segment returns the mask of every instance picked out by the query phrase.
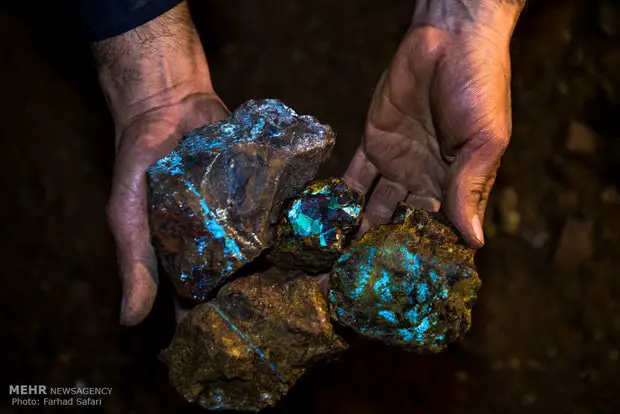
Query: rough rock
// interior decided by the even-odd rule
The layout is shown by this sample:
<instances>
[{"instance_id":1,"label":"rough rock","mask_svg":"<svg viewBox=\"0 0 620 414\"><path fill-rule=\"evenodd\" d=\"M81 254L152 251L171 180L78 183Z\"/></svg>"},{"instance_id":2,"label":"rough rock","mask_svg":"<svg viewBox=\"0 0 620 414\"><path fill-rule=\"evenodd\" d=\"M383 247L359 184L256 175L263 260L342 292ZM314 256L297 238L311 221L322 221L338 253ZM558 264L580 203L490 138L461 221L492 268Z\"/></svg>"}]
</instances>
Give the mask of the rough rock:
<instances>
[{"instance_id":1,"label":"rough rock","mask_svg":"<svg viewBox=\"0 0 620 414\"><path fill-rule=\"evenodd\" d=\"M554 265L564 270L577 270L581 264L591 259L595 252L594 231L593 223L588 220L569 218L565 223L560 235L554 257Z\"/></svg>"},{"instance_id":2,"label":"rough rock","mask_svg":"<svg viewBox=\"0 0 620 414\"><path fill-rule=\"evenodd\" d=\"M222 288L215 299L197 307L181 321L169 348L161 356L168 365L171 385L190 402L195 402L208 409L217 410L228 409L254 412L275 404L310 366L319 360L332 357L347 347L346 343L336 335L330 322L327 304L316 282L306 276L291 278L283 271L274 268L269 271L233 281Z\"/></svg>"},{"instance_id":3,"label":"rough rock","mask_svg":"<svg viewBox=\"0 0 620 414\"><path fill-rule=\"evenodd\" d=\"M363 336L400 346L408 350L424 353L437 353L450 342L462 337L469 329L471 321L471 310L481 283L473 262L474 251L464 245L454 229L440 214L402 205L396 211L392 224L370 229L364 236L346 249L334 267L330 281L329 300L332 317L340 323L353 329Z\"/></svg>"},{"instance_id":4,"label":"rough rock","mask_svg":"<svg viewBox=\"0 0 620 414\"><path fill-rule=\"evenodd\" d=\"M581 122L573 121L568 128L566 145L566 149L570 152L578 154L590 155L596 152L597 148L597 141L598 139L596 133L587 125Z\"/></svg>"},{"instance_id":5,"label":"rough rock","mask_svg":"<svg viewBox=\"0 0 620 414\"><path fill-rule=\"evenodd\" d=\"M276 240L267 257L277 267L287 269L297 269L312 273L328 272L342 252L347 242L347 236L360 225L360 215L364 202L364 195L350 188L340 178L331 178L323 180L318 180L309 184L300 195L287 203L284 214L278 225Z\"/></svg>"},{"instance_id":6,"label":"rough rock","mask_svg":"<svg viewBox=\"0 0 620 414\"><path fill-rule=\"evenodd\" d=\"M298 194L306 183L314 177L320 165L329 156L336 137L330 127L319 123L312 117L299 115L277 100L257 100L245 102L228 119L194 130L183 137L175 150L148 169L151 231L158 256L180 295L201 301L216 287L224 283L227 277L258 256L269 246L273 230L271 226L277 222L285 200Z\"/></svg>"}]
</instances>

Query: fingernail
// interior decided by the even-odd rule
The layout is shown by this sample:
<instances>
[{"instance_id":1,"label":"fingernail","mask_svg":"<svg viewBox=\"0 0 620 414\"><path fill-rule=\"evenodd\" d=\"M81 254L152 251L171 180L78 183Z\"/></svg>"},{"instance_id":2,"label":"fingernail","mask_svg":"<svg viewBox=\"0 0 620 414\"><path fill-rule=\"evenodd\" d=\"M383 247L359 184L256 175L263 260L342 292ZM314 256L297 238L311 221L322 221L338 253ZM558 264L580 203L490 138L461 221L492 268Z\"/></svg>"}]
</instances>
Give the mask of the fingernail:
<instances>
[{"instance_id":1,"label":"fingernail","mask_svg":"<svg viewBox=\"0 0 620 414\"><path fill-rule=\"evenodd\" d=\"M126 299L125 292L123 292L120 308L120 317L119 322L121 325L125 325L126 323Z\"/></svg>"},{"instance_id":2,"label":"fingernail","mask_svg":"<svg viewBox=\"0 0 620 414\"><path fill-rule=\"evenodd\" d=\"M484 236L482 227L480 219L478 215L475 215L472 220L472 229L473 227L474 234L478 241L482 244L484 244Z\"/></svg>"},{"instance_id":3,"label":"fingernail","mask_svg":"<svg viewBox=\"0 0 620 414\"><path fill-rule=\"evenodd\" d=\"M148 264L137 262L132 264L131 272L124 273L123 280L123 294L121 302L120 324L127 326L134 326L144 320L149 313L153 305L157 290L157 275L149 269Z\"/></svg>"},{"instance_id":4,"label":"fingernail","mask_svg":"<svg viewBox=\"0 0 620 414\"><path fill-rule=\"evenodd\" d=\"M361 223L356 234L356 238L361 238L366 232L369 228L370 226L369 222L364 215L363 217L362 215Z\"/></svg>"},{"instance_id":5,"label":"fingernail","mask_svg":"<svg viewBox=\"0 0 620 414\"><path fill-rule=\"evenodd\" d=\"M323 274L316 276L312 277L317 283L324 297L327 298L329 289L330 275L328 274Z\"/></svg>"}]
</instances>

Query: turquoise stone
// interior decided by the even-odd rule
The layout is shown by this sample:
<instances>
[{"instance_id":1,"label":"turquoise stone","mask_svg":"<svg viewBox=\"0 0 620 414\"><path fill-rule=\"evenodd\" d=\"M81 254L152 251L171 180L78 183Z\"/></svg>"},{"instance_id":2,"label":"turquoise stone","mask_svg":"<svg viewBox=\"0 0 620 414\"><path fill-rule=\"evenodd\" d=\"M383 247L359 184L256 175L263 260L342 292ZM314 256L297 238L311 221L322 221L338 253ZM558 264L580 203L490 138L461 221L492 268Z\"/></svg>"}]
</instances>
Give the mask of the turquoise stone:
<instances>
[{"instance_id":1,"label":"turquoise stone","mask_svg":"<svg viewBox=\"0 0 620 414\"><path fill-rule=\"evenodd\" d=\"M279 223L275 242L267 257L276 266L281 268L302 270L312 274L329 271L339 256L349 240L349 236L359 225L364 199L362 194L351 189L339 177L311 182L300 195L287 203L284 216Z\"/></svg>"},{"instance_id":2,"label":"turquoise stone","mask_svg":"<svg viewBox=\"0 0 620 414\"><path fill-rule=\"evenodd\" d=\"M332 317L340 323L353 329L363 336L414 351L435 353L440 351L449 343L461 337L468 331L471 321L471 311L480 283L473 261L474 251L464 245L454 230L443 218L428 212L410 207L401 207L394 218L396 223L371 229L359 240L354 242L344 252L335 265L331 275L329 297Z\"/></svg>"},{"instance_id":3,"label":"turquoise stone","mask_svg":"<svg viewBox=\"0 0 620 414\"><path fill-rule=\"evenodd\" d=\"M205 300L214 289L224 284L233 273L256 258L271 245L273 228L281 215L284 201L300 193L306 183L314 177L321 163L328 157L335 142L335 135L329 126L321 124L313 117L301 115L277 100L250 100L238 108L228 119L196 129L186 134L171 153L157 161L147 172L150 189L149 196L151 232L157 254L180 295L195 300Z\"/></svg>"}]
</instances>

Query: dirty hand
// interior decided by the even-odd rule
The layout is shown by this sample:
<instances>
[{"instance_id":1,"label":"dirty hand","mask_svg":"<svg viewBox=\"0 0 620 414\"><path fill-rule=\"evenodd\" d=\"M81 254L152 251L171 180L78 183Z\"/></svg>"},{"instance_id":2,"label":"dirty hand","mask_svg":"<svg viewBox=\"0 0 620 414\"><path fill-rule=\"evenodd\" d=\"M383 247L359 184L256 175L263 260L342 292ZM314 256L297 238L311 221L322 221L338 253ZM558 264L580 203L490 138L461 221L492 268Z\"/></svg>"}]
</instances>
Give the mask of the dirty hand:
<instances>
[{"instance_id":1,"label":"dirty hand","mask_svg":"<svg viewBox=\"0 0 620 414\"><path fill-rule=\"evenodd\" d=\"M213 90L205 57L185 2L158 18L122 35L92 44L98 65L100 81L115 123L116 155L112 191L108 207L109 221L117 245L119 265L123 287L123 298L121 306L121 324L134 325L142 321L150 312L157 292L157 259L150 241L147 202L147 184L145 172L148 167L171 151L185 132L208 123L223 119L228 115L228 111Z\"/></svg>"},{"instance_id":2,"label":"dirty hand","mask_svg":"<svg viewBox=\"0 0 620 414\"><path fill-rule=\"evenodd\" d=\"M370 108L361 145L345 175L345 182L364 192L368 192L378 175L379 180L368 200L361 232L374 225L388 222L398 202L405 200L419 207L434 210L441 208L471 246L478 249L484 243L482 224L487 201L501 157L507 146L511 132L510 77L509 41L523 5L517 0L417 0L412 25L377 87Z\"/></svg>"}]
</instances>

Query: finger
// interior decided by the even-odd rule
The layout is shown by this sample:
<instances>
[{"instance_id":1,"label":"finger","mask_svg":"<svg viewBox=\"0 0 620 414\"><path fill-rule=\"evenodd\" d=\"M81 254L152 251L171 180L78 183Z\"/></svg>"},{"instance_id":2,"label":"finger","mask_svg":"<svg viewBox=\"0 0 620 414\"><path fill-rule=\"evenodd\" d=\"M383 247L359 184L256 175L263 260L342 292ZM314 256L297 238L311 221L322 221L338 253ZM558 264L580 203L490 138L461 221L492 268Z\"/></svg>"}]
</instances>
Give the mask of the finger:
<instances>
[{"instance_id":1,"label":"finger","mask_svg":"<svg viewBox=\"0 0 620 414\"><path fill-rule=\"evenodd\" d=\"M177 324L181 322L189 313L192 309L187 307L183 306L175 296L174 300L175 318Z\"/></svg>"},{"instance_id":2,"label":"finger","mask_svg":"<svg viewBox=\"0 0 620 414\"><path fill-rule=\"evenodd\" d=\"M443 206L444 212L461 233L466 242L473 248L480 248L484 243L484 238L482 225L488 197L494 182L500 159L506 148L508 140L500 138L496 135L488 138L473 139L465 146L451 169Z\"/></svg>"},{"instance_id":3,"label":"finger","mask_svg":"<svg viewBox=\"0 0 620 414\"><path fill-rule=\"evenodd\" d=\"M109 203L109 221L117 245L119 265L123 288L123 295L120 318L121 324L131 326L141 322L149 313L153 305L157 290L158 277L157 272L157 261L153 248L150 243L147 213L146 188L146 178L142 175L129 182L115 184Z\"/></svg>"},{"instance_id":4,"label":"finger","mask_svg":"<svg viewBox=\"0 0 620 414\"><path fill-rule=\"evenodd\" d=\"M378 174L378 170L367 158L362 147L359 147L343 177L343 181L350 187L364 194L368 192Z\"/></svg>"},{"instance_id":5,"label":"finger","mask_svg":"<svg viewBox=\"0 0 620 414\"><path fill-rule=\"evenodd\" d=\"M499 167L499 162L496 170L492 174L490 178L487 182L481 196L480 200L478 204L478 215L480 219L481 224L484 224L484 221L486 213L486 209L489 197L497 176L497 170Z\"/></svg>"},{"instance_id":6,"label":"finger","mask_svg":"<svg viewBox=\"0 0 620 414\"><path fill-rule=\"evenodd\" d=\"M414 194L409 194L406 199L406 203L413 206L417 208L426 209L424 210L435 212L439 211L441 204L439 200L435 197L431 196L422 196Z\"/></svg>"},{"instance_id":7,"label":"finger","mask_svg":"<svg viewBox=\"0 0 620 414\"><path fill-rule=\"evenodd\" d=\"M147 185L145 171L151 163L161 155L168 152L174 144L175 140L158 138L160 134L154 134L150 131L140 131L140 138L134 142L127 141L127 146L121 146L115 167L112 191L108 206L108 216L111 229L117 246L119 267L123 288L123 296L120 319L121 324L131 326L138 324L149 314L155 299L158 285L157 260L154 250L150 242L147 201ZM158 132L163 132L165 137L172 137L174 133L173 127L163 123L157 125Z\"/></svg>"},{"instance_id":8,"label":"finger","mask_svg":"<svg viewBox=\"0 0 620 414\"><path fill-rule=\"evenodd\" d=\"M329 272L324 274L320 274L312 277L317 283L319 286L319 288L323 294L325 298L327 298L329 289L330 276Z\"/></svg>"},{"instance_id":9,"label":"finger","mask_svg":"<svg viewBox=\"0 0 620 414\"><path fill-rule=\"evenodd\" d=\"M382 177L373 191L371 196L367 204L359 231L359 235L363 235L368 229L374 226L384 224L390 222L395 209L399 202L403 201L407 196L407 189L402 185L386 178Z\"/></svg>"},{"instance_id":10,"label":"finger","mask_svg":"<svg viewBox=\"0 0 620 414\"><path fill-rule=\"evenodd\" d=\"M110 224L117 246L120 272L123 283L123 298L121 306L121 325L136 325L146 318L151 310L156 296L158 283L157 258L151 244L148 218L146 170L154 162L172 150L183 132L227 117L228 111L219 98L199 95L187 98L182 105L186 113L181 125L167 121L165 116L153 113L150 121L137 126L131 131L127 131L119 146L119 156L116 162L113 188L108 210Z\"/></svg>"}]
</instances>

